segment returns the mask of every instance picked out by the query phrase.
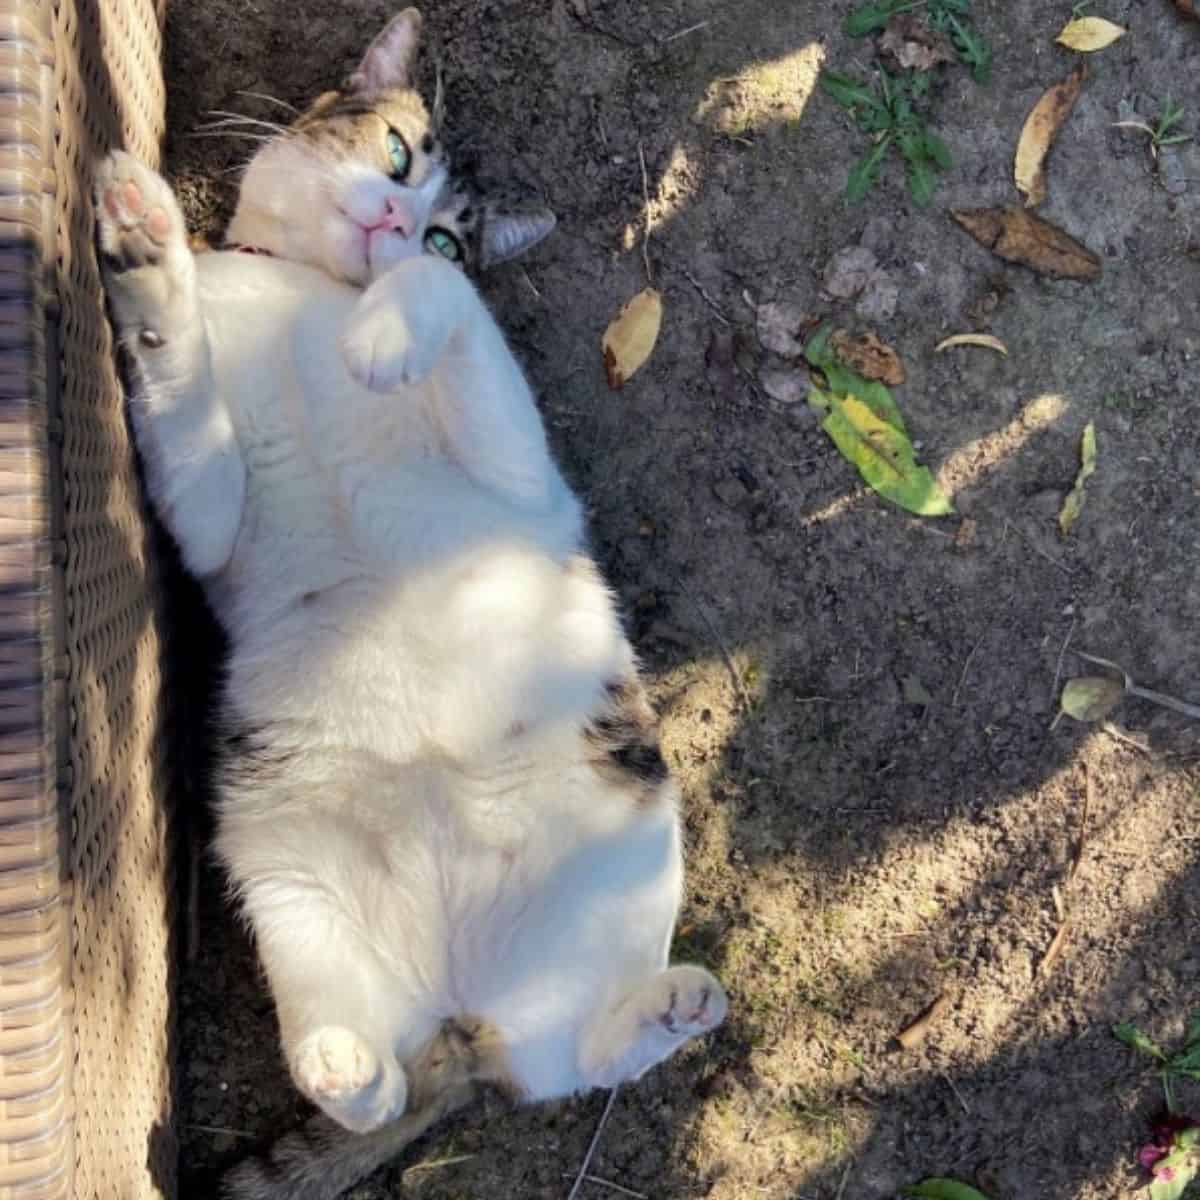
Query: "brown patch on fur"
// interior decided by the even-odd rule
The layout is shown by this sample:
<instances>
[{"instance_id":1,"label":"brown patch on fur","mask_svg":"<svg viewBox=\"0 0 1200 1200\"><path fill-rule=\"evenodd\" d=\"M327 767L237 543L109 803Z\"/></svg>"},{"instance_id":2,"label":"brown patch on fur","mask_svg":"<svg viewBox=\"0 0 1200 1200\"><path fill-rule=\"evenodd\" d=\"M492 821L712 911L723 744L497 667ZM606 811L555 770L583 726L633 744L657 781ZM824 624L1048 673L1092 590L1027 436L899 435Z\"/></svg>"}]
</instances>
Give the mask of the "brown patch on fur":
<instances>
[{"instance_id":1,"label":"brown patch on fur","mask_svg":"<svg viewBox=\"0 0 1200 1200\"><path fill-rule=\"evenodd\" d=\"M657 717L647 698L642 684L636 677L611 682L606 686L606 705L589 723L583 734L590 747L589 761L602 777L619 786L635 788L639 803L648 803L658 797L670 775L660 749Z\"/></svg>"},{"instance_id":2,"label":"brown patch on fur","mask_svg":"<svg viewBox=\"0 0 1200 1200\"><path fill-rule=\"evenodd\" d=\"M410 1087L410 1104L420 1108L448 1089L470 1083L484 1083L495 1087L514 1102L521 1100L522 1090L512 1077L506 1046L498 1029L483 1019L464 1015L444 1021L439 1031L414 1060L404 1064Z\"/></svg>"}]
</instances>

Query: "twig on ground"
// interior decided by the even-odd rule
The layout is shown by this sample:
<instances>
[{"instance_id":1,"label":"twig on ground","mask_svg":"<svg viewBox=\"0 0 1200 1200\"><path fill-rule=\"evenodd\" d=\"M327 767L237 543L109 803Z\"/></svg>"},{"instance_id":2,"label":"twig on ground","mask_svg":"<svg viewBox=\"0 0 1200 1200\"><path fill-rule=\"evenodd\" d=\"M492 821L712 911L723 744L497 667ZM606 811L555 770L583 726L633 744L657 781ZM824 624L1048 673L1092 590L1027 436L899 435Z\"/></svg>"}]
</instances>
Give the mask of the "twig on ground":
<instances>
[{"instance_id":1,"label":"twig on ground","mask_svg":"<svg viewBox=\"0 0 1200 1200\"><path fill-rule=\"evenodd\" d=\"M1069 915L1064 918L1041 960L1038 965L1036 974L1040 977L1046 976L1049 972L1065 944L1070 926Z\"/></svg>"},{"instance_id":2,"label":"twig on ground","mask_svg":"<svg viewBox=\"0 0 1200 1200\"><path fill-rule=\"evenodd\" d=\"M957 684L951 697L951 708L957 707L958 698L967 676L968 671L975 655L990 630L990 626L980 636L966 658Z\"/></svg>"},{"instance_id":3,"label":"twig on ground","mask_svg":"<svg viewBox=\"0 0 1200 1200\"><path fill-rule=\"evenodd\" d=\"M731 323L724 313L721 307L690 272L681 268L683 274L722 323L729 327Z\"/></svg>"},{"instance_id":4,"label":"twig on ground","mask_svg":"<svg viewBox=\"0 0 1200 1200\"><path fill-rule=\"evenodd\" d=\"M1076 656L1109 669L1121 675L1126 694L1148 701L1194 719L1200 719L1200 706L1183 701L1167 694L1137 685L1127 671L1118 664L1110 660L1080 651L1075 651Z\"/></svg>"},{"instance_id":5,"label":"twig on ground","mask_svg":"<svg viewBox=\"0 0 1200 1200\"><path fill-rule=\"evenodd\" d=\"M608 1099L585 1155L577 1176L567 1196L567 1200L575 1200L588 1173L589 1167L608 1119L613 1108L619 1088L614 1086L610 1091Z\"/></svg>"},{"instance_id":6,"label":"twig on ground","mask_svg":"<svg viewBox=\"0 0 1200 1200\"><path fill-rule=\"evenodd\" d=\"M586 1182L592 1183L637 1200L648 1200L647 1195L617 1183L592 1174L588 1174L584 1177ZM570 1178L572 1173L564 1172L564 1177Z\"/></svg>"},{"instance_id":7,"label":"twig on ground","mask_svg":"<svg viewBox=\"0 0 1200 1200\"><path fill-rule=\"evenodd\" d=\"M644 206L643 211L643 226L642 251L645 271L648 284L653 284L653 276L649 259L648 246L651 229L651 219L647 172L643 144L639 139L638 152L641 174Z\"/></svg>"},{"instance_id":8,"label":"twig on ground","mask_svg":"<svg viewBox=\"0 0 1200 1200\"><path fill-rule=\"evenodd\" d=\"M842 1200L851 1170L854 1164L853 1157L847 1164L842 1176L837 1192L836 1192L834 1200Z\"/></svg>"},{"instance_id":9,"label":"twig on ground","mask_svg":"<svg viewBox=\"0 0 1200 1200\"><path fill-rule=\"evenodd\" d=\"M970 1114L971 1110L968 1102L954 1082L952 1078L945 1072L939 1072L941 1077L958 1100L963 1108L965 1113Z\"/></svg>"},{"instance_id":10,"label":"twig on ground","mask_svg":"<svg viewBox=\"0 0 1200 1200\"><path fill-rule=\"evenodd\" d=\"M1036 553L1061 570L1068 574L1074 574L1073 569L1041 548L1016 522L1006 518L1004 528L1005 532L1010 527L1015 530L1018 534Z\"/></svg>"},{"instance_id":11,"label":"twig on ground","mask_svg":"<svg viewBox=\"0 0 1200 1200\"><path fill-rule=\"evenodd\" d=\"M665 37L659 39L660 43L664 45L711 25L711 20L704 20Z\"/></svg>"},{"instance_id":12,"label":"twig on ground","mask_svg":"<svg viewBox=\"0 0 1200 1200\"><path fill-rule=\"evenodd\" d=\"M402 1178L406 1178L409 1174L437 1169L471 1160L477 1156L474 1154L464 1154L413 1164L402 1171Z\"/></svg>"},{"instance_id":13,"label":"twig on ground","mask_svg":"<svg viewBox=\"0 0 1200 1200\"><path fill-rule=\"evenodd\" d=\"M522 278L533 294L539 301L543 300L541 293L537 289L529 275L528 271L522 267Z\"/></svg>"},{"instance_id":14,"label":"twig on ground","mask_svg":"<svg viewBox=\"0 0 1200 1200\"><path fill-rule=\"evenodd\" d=\"M1085 760L1083 767L1085 786L1079 825L1073 857L1067 877L1068 884L1072 881L1079 867L1084 851L1090 811L1093 807L1093 781L1091 772Z\"/></svg>"},{"instance_id":15,"label":"twig on ground","mask_svg":"<svg viewBox=\"0 0 1200 1200\"><path fill-rule=\"evenodd\" d=\"M1051 706L1053 706L1058 696L1058 686L1061 678L1062 666L1065 654L1077 624L1077 618L1073 616L1066 636L1061 646L1056 665L1055 673L1051 691Z\"/></svg>"},{"instance_id":16,"label":"twig on ground","mask_svg":"<svg viewBox=\"0 0 1200 1200\"><path fill-rule=\"evenodd\" d=\"M749 713L752 708L740 675L717 627L698 598L694 595L680 576L676 576L676 584L691 603L708 629L731 677L733 683L735 694L745 713Z\"/></svg>"},{"instance_id":17,"label":"twig on ground","mask_svg":"<svg viewBox=\"0 0 1200 1200\"><path fill-rule=\"evenodd\" d=\"M1152 754L1148 741L1143 735L1139 736L1129 734L1111 721L1105 721L1101 727L1102 731L1116 740L1129 745L1148 755Z\"/></svg>"}]
</instances>

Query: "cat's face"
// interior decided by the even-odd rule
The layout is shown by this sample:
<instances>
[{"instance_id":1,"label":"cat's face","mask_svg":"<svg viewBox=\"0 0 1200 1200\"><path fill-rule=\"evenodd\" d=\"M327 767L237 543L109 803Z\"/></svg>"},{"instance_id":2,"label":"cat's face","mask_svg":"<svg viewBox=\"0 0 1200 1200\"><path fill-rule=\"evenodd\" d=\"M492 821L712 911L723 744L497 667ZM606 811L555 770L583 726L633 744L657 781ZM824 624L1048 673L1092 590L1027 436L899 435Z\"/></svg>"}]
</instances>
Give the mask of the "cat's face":
<instances>
[{"instance_id":1,"label":"cat's face","mask_svg":"<svg viewBox=\"0 0 1200 1200\"><path fill-rule=\"evenodd\" d=\"M473 272L527 250L555 226L549 211L505 212L475 195L453 176L433 118L409 81L422 19L414 8L398 15L374 41L344 89L321 96L285 135L265 145L246 168L232 234L263 222L273 228L260 241L279 240L263 247L284 257L312 263L353 284L365 284L399 262L421 254L436 254Z\"/></svg>"}]
</instances>

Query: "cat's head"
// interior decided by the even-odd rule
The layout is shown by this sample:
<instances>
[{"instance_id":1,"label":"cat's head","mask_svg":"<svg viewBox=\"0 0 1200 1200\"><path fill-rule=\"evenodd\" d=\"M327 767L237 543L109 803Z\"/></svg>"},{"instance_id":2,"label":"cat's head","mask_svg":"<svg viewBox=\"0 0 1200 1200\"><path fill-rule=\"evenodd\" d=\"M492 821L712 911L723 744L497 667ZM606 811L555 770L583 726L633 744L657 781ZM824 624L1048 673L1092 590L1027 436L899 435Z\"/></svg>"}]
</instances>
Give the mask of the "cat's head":
<instances>
[{"instance_id":1,"label":"cat's head","mask_svg":"<svg viewBox=\"0 0 1200 1200\"><path fill-rule=\"evenodd\" d=\"M285 133L265 144L247 166L228 240L315 265L352 284L365 284L401 260L421 254L440 255L474 272L524 252L550 232L556 222L549 210L507 210L478 196L453 174L439 135L437 113L431 114L413 87L411 75L421 27L420 13L411 7L398 14L372 42L359 65L340 90L322 95Z\"/></svg>"}]
</instances>

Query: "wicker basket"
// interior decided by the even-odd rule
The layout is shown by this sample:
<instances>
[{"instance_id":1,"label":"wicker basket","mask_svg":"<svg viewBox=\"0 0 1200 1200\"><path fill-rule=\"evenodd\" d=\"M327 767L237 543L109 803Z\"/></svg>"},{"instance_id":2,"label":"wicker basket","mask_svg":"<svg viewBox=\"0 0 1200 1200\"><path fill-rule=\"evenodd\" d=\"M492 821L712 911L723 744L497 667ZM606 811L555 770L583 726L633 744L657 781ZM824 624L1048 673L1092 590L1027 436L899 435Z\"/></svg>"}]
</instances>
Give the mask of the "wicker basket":
<instances>
[{"instance_id":1,"label":"wicker basket","mask_svg":"<svg viewBox=\"0 0 1200 1200\"><path fill-rule=\"evenodd\" d=\"M135 1200L174 1192L175 1146L172 1124L172 887L158 569L141 501L97 270L90 196L92 163L109 146L120 145L155 163L165 120L159 46L163 6L149 0L0 0L0 329L0 705L0 1200Z\"/></svg>"}]
</instances>

